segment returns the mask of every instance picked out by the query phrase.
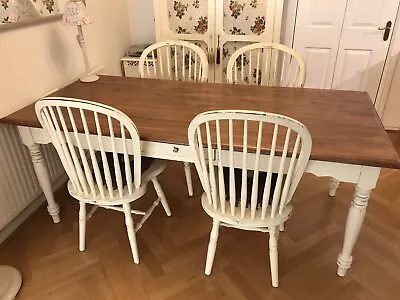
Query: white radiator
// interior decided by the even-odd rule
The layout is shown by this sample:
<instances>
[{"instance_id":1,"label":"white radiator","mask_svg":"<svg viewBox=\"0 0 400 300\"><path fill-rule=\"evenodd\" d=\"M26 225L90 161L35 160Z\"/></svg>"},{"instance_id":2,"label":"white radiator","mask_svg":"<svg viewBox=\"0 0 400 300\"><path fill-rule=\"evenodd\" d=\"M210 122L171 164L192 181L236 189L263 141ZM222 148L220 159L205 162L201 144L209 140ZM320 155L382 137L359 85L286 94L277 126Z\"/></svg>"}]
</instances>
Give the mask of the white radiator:
<instances>
[{"instance_id":1,"label":"white radiator","mask_svg":"<svg viewBox=\"0 0 400 300\"><path fill-rule=\"evenodd\" d=\"M15 126L0 125L0 230L4 228L9 223L40 195L42 191L38 183L27 148L21 142L18 130ZM51 144L42 146L52 182L59 178L65 172L53 146Z\"/></svg>"}]
</instances>

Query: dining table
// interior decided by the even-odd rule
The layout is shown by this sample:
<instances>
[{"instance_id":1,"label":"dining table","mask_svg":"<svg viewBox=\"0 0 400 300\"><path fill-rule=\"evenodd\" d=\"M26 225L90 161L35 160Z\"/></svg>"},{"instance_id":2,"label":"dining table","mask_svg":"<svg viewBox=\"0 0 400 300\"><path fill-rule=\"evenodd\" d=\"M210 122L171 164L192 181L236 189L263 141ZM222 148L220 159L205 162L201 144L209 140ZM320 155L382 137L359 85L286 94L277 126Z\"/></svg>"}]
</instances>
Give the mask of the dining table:
<instances>
[{"instance_id":1,"label":"dining table","mask_svg":"<svg viewBox=\"0 0 400 300\"><path fill-rule=\"evenodd\" d=\"M364 220L371 191L375 188L382 168L400 169L400 159L388 136L369 96L366 92L322 89L271 87L265 86L241 85L133 78L102 75L98 81L87 83L77 81L62 88L46 97L53 98L71 98L93 101L114 107L124 113L133 120L140 134L142 156L181 162L193 162L194 159L189 148L187 130L192 119L200 113L212 110L250 110L282 114L298 120L306 126L312 137L313 144L310 160L305 172L321 177L333 178L334 182L346 182L355 184L354 198L349 200L349 209L345 228L343 245L337 260L337 274L344 277L352 262L352 253ZM34 102L0 119L0 123L17 126L23 143L28 148L39 183L47 200L49 213L55 223L60 222L60 209L54 197L49 175L40 145L51 143L50 137L42 127L36 116Z\"/></svg>"}]
</instances>

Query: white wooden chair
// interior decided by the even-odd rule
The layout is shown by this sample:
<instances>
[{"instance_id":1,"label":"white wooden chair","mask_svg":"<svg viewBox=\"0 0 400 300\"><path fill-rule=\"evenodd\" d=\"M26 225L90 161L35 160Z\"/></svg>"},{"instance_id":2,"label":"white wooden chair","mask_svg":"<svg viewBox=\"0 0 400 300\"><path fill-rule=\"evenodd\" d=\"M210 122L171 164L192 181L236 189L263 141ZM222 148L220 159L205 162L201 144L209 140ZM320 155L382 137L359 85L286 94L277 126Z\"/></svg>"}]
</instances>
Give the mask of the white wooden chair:
<instances>
[{"instance_id":1,"label":"white wooden chair","mask_svg":"<svg viewBox=\"0 0 400 300\"><path fill-rule=\"evenodd\" d=\"M156 43L145 49L142 54L139 61L139 71L141 78L149 78L170 80L197 81L206 82L208 79L208 63L207 56L201 48L189 42L176 40L169 40ZM191 175L190 164L185 161L184 167L189 196L193 196L193 188Z\"/></svg>"},{"instance_id":2,"label":"white wooden chair","mask_svg":"<svg viewBox=\"0 0 400 300\"><path fill-rule=\"evenodd\" d=\"M69 178L68 191L80 203L79 218L79 251L85 251L85 240L86 222L98 207L106 208L124 212L127 230L134 262L139 264L139 258L136 240L136 233L161 201L167 216L171 215L168 204L157 177L165 168L165 162L160 160L152 160L149 168L142 173L142 160L139 134L132 120L120 111L112 107L93 102L78 99L58 98L45 98L36 103L36 114L42 126L49 134ZM147 211L132 210L130 204L144 195L149 181L152 181L158 197ZM132 213L144 216L134 227ZM94 204L92 210L86 215L86 204Z\"/></svg>"},{"instance_id":3,"label":"white wooden chair","mask_svg":"<svg viewBox=\"0 0 400 300\"><path fill-rule=\"evenodd\" d=\"M195 117L189 126L188 133L189 143L200 179L205 192L201 198L203 209L213 219L213 223L207 255L205 274L210 275L215 254L218 235L220 225L245 230L269 232L270 259L272 283L274 287L278 287L278 241L279 227L290 217L292 210L291 199L308 163L312 146L312 139L306 127L298 121L282 115L252 111L242 111L228 110L205 112ZM225 166L229 166L229 188L226 192L223 170ZM247 175L252 172L252 186L250 195L247 195ZM260 193L258 191L260 184L259 175L261 171L267 174ZM274 189L271 188L271 179L272 173L278 173L277 181ZM242 169L241 180L235 180L235 169Z\"/></svg>"},{"instance_id":4,"label":"white wooden chair","mask_svg":"<svg viewBox=\"0 0 400 300\"><path fill-rule=\"evenodd\" d=\"M284 45L273 43L254 43L241 48L234 52L228 62L227 69L227 82L231 83L288 87L303 87L305 80L305 64L301 56L295 50Z\"/></svg>"}]
</instances>

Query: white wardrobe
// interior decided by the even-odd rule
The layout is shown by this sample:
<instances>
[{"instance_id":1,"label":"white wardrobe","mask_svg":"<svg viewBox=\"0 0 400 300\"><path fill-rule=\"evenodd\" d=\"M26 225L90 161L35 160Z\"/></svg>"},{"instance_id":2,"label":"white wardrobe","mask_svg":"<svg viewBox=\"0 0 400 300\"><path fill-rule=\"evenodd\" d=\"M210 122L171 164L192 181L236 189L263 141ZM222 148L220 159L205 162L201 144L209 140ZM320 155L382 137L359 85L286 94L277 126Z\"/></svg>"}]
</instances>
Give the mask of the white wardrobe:
<instances>
[{"instance_id":1,"label":"white wardrobe","mask_svg":"<svg viewBox=\"0 0 400 300\"><path fill-rule=\"evenodd\" d=\"M156 35L157 41L172 39L180 39L194 42L204 50L208 57L210 65L209 76L209 82L225 82L227 62L231 54L237 49L253 42L280 42L280 37L283 6L283 0L153 0L154 8Z\"/></svg>"},{"instance_id":2,"label":"white wardrobe","mask_svg":"<svg viewBox=\"0 0 400 300\"><path fill-rule=\"evenodd\" d=\"M304 87L355 90L362 90L368 92L385 126L390 129L400 129L400 93L395 81L400 77L400 63L397 56L400 51L400 29L396 22L400 0L224 0L153 0L156 40L177 39L192 41L203 48L210 60L210 81L224 82L226 77L226 67L229 57L236 49L249 43L261 41L283 43L292 47L299 52L306 62L306 83Z\"/></svg>"}]
</instances>

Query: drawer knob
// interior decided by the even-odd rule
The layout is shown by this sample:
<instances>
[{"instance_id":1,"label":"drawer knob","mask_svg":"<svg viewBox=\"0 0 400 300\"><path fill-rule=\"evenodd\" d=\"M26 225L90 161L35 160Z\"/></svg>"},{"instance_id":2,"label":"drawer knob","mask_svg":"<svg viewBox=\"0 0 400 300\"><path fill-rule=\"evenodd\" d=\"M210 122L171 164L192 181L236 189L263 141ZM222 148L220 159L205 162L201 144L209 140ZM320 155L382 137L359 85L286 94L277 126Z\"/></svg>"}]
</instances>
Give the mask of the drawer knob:
<instances>
[{"instance_id":1,"label":"drawer knob","mask_svg":"<svg viewBox=\"0 0 400 300\"><path fill-rule=\"evenodd\" d=\"M179 148L177 147L173 147L173 151L174 153L178 153L179 152Z\"/></svg>"}]
</instances>

